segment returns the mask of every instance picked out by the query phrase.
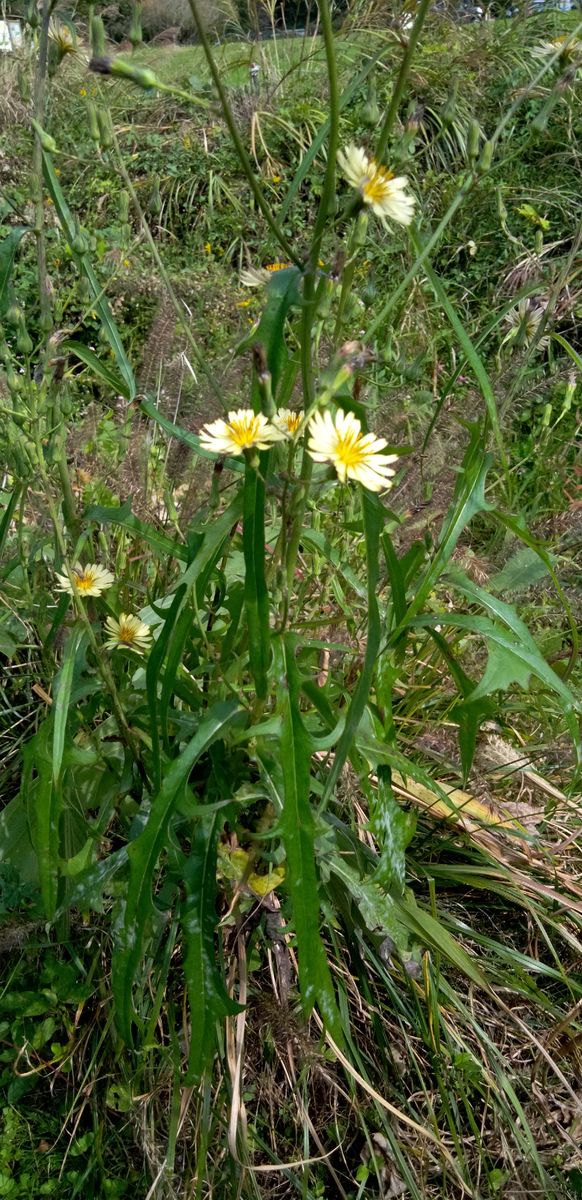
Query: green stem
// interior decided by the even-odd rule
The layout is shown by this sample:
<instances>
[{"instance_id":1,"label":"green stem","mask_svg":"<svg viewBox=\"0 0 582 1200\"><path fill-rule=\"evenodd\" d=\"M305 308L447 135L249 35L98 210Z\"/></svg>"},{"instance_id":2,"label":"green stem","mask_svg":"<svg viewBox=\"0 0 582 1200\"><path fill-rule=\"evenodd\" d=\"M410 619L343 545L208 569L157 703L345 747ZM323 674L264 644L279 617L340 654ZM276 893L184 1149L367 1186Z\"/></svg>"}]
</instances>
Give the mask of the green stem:
<instances>
[{"instance_id":1,"label":"green stem","mask_svg":"<svg viewBox=\"0 0 582 1200\"><path fill-rule=\"evenodd\" d=\"M199 15L196 0L188 0L189 5L200 41L219 97L224 118L241 165L257 205L269 227L287 256L297 267L302 265L272 214L270 207L261 190L237 127L207 35Z\"/></svg>"},{"instance_id":2,"label":"green stem","mask_svg":"<svg viewBox=\"0 0 582 1200\"><path fill-rule=\"evenodd\" d=\"M382 162L404 90L409 74L417 44L430 4L430 0L421 0L408 42L391 98L389 107L386 114L379 137L376 154L378 161Z\"/></svg>"},{"instance_id":3,"label":"green stem","mask_svg":"<svg viewBox=\"0 0 582 1200\"><path fill-rule=\"evenodd\" d=\"M48 288L44 226L45 219L43 200L43 169L42 148L39 136L35 132L32 162L32 173L34 185L35 230L37 245L37 265L41 327L46 323L51 313L50 298ZM49 23L53 5L50 0L43 0L39 44L39 49L34 88L34 117L40 126L44 127L46 100L46 82L48 63Z\"/></svg>"}]
</instances>

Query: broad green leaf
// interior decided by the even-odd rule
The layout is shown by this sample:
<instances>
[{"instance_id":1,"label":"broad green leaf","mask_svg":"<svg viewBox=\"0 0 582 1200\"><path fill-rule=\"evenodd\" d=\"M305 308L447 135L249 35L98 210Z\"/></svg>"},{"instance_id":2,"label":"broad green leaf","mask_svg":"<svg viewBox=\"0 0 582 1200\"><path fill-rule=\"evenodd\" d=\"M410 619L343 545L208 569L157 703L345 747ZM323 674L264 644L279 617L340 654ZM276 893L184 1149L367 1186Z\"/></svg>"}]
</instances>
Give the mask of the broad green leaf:
<instances>
[{"instance_id":1,"label":"broad green leaf","mask_svg":"<svg viewBox=\"0 0 582 1200\"><path fill-rule=\"evenodd\" d=\"M21 489L15 486L12 491L7 496L7 501L0 519L0 554L2 553L11 524L13 515L21 494Z\"/></svg>"},{"instance_id":2,"label":"broad green leaf","mask_svg":"<svg viewBox=\"0 0 582 1200\"><path fill-rule=\"evenodd\" d=\"M271 377L274 396L288 357L284 331L286 319L290 309L301 303L301 293L300 289L301 273L297 267L291 266L273 273L266 289L266 303L258 325L252 331L237 347L237 353L242 354L253 345L260 345L264 347Z\"/></svg>"},{"instance_id":3,"label":"broad green leaf","mask_svg":"<svg viewBox=\"0 0 582 1200\"><path fill-rule=\"evenodd\" d=\"M20 877L24 882L39 884L39 862L31 840L29 814L27 810L27 797L22 792L6 804L0 811L0 862L9 863L17 869Z\"/></svg>"},{"instance_id":4,"label":"broad green leaf","mask_svg":"<svg viewBox=\"0 0 582 1200\"><path fill-rule=\"evenodd\" d=\"M51 715L53 723L52 756L53 782L55 787L59 786L71 694L75 664L78 652L84 639L82 632L78 629L73 629L67 643L61 669L57 678L54 701Z\"/></svg>"},{"instance_id":5,"label":"broad green leaf","mask_svg":"<svg viewBox=\"0 0 582 1200\"><path fill-rule=\"evenodd\" d=\"M136 394L136 384L132 369L125 352L121 338L104 293L103 288L94 271L88 253L79 254L75 251L74 244L76 233L75 225L53 166L51 155L43 149L42 154L44 179L62 229L79 270L86 280L92 295L92 304L99 317L103 331L108 341L114 356L118 371L124 381L126 397L131 400Z\"/></svg>"},{"instance_id":6,"label":"broad green leaf","mask_svg":"<svg viewBox=\"0 0 582 1200\"><path fill-rule=\"evenodd\" d=\"M121 1035L128 1044L132 1044L133 1006L133 986L141 957L149 921L153 913L152 889L158 859L166 840L168 826L178 799L194 765L216 740L225 736L234 724L246 719L246 714L234 700L215 704L209 711L196 733L177 759L169 767L159 791L153 800L144 830L128 846L129 880L122 918L118 928L112 963L112 980L116 1011L116 1020Z\"/></svg>"},{"instance_id":7,"label":"broad green leaf","mask_svg":"<svg viewBox=\"0 0 582 1200\"><path fill-rule=\"evenodd\" d=\"M127 382L106 364L85 344L72 339L66 339L61 343L60 348L75 356L91 370L93 374L115 392L127 399L131 398Z\"/></svg>"},{"instance_id":8,"label":"broad green leaf","mask_svg":"<svg viewBox=\"0 0 582 1200\"><path fill-rule=\"evenodd\" d=\"M239 1011L240 1007L228 997L217 961L214 939L217 922L216 895L217 839L224 823L225 813L214 812L198 823L194 835L191 853L184 864L183 875L185 898L181 908L180 918L184 936L184 968L190 1011L190 1041L186 1085L197 1083L211 1064L216 1044L216 1024L220 1020Z\"/></svg>"},{"instance_id":9,"label":"broad green leaf","mask_svg":"<svg viewBox=\"0 0 582 1200\"><path fill-rule=\"evenodd\" d=\"M245 569L244 597L248 629L249 665L255 686L256 696L260 701L267 697L270 654L269 600L265 576L265 487L257 469L247 462L244 489L243 529L243 546Z\"/></svg>"},{"instance_id":10,"label":"broad green leaf","mask_svg":"<svg viewBox=\"0 0 582 1200\"><path fill-rule=\"evenodd\" d=\"M318 915L320 908L314 850L315 826L310 800L310 762L312 746L301 715L300 704L300 679L295 660L295 640L289 634L274 641L278 710L282 719L280 746L280 764L282 773L283 793L280 826L287 859L287 879L297 939L299 978L304 1009L307 1013L317 1003L325 1024L336 1040L343 1039L334 990L325 950L320 936Z\"/></svg>"},{"instance_id":11,"label":"broad green leaf","mask_svg":"<svg viewBox=\"0 0 582 1200\"><path fill-rule=\"evenodd\" d=\"M396 801L392 790L390 769L384 765L379 765L377 771L378 782L371 813L371 828L379 848L379 861L376 873L377 880L385 888L395 887L400 892L404 889L406 870L406 849L414 835L416 824L416 815L403 809Z\"/></svg>"},{"instance_id":12,"label":"broad green leaf","mask_svg":"<svg viewBox=\"0 0 582 1200\"><path fill-rule=\"evenodd\" d=\"M37 859L41 894L47 919L51 921L56 913L57 905L60 850L59 822L61 814L61 796L53 781L52 721L50 716L42 724L23 750L24 766L21 795L28 809L31 837Z\"/></svg>"},{"instance_id":13,"label":"broad green leaf","mask_svg":"<svg viewBox=\"0 0 582 1200\"><path fill-rule=\"evenodd\" d=\"M400 918L400 903L396 900L373 878L361 877L357 870L336 853L325 857L326 866L331 873L339 878L352 897L368 930L384 937L389 936L401 953L408 950L408 933Z\"/></svg>"},{"instance_id":14,"label":"broad green leaf","mask_svg":"<svg viewBox=\"0 0 582 1200\"><path fill-rule=\"evenodd\" d=\"M147 416L154 421L170 436L190 447L199 457L215 463L217 459L217 455L201 447L199 437L175 424L162 414L159 410L154 399L148 397L140 403L140 410ZM244 473L245 467L245 459L227 456L222 459L225 468L240 473Z\"/></svg>"},{"instance_id":15,"label":"broad green leaf","mask_svg":"<svg viewBox=\"0 0 582 1200\"><path fill-rule=\"evenodd\" d=\"M377 496L360 487L366 547L367 599L368 612L366 649L359 679L354 691L348 710L344 729L339 740L332 765L324 788L324 803L331 796L350 751L368 701L381 641L381 623L377 597L379 580L379 559L380 537L384 520L384 511Z\"/></svg>"},{"instance_id":16,"label":"broad green leaf","mask_svg":"<svg viewBox=\"0 0 582 1200\"><path fill-rule=\"evenodd\" d=\"M23 236L30 231L28 227L19 226L12 229L3 239L0 243L0 316L1 318L10 306L10 282L14 260L18 246Z\"/></svg>"},{"instance_id":17,"label":"broad green leaf","mask_svg":"<svg viewBox=\"0 0 582 1200\"><path fill-rule=\"evenodd\" d=\"M527 546L521 546L511 557L500 571L489 579L489 587L495 592L501 593L522 591L532 586L548 575L549 571L548 565L535 550Z\"/></svg>"}]
</instances>

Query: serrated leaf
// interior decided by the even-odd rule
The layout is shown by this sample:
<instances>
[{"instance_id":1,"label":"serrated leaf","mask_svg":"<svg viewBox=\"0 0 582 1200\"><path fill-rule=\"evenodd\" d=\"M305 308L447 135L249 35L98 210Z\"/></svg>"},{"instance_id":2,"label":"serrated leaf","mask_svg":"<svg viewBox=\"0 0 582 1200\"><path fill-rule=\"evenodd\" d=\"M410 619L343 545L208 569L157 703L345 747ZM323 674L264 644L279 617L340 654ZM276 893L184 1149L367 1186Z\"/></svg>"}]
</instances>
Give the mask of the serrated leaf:
<instances>
[{"instance_id":1,"label":"serrated leaf","mask_svg":"<svg viewBox=\"0 0 582 1200\"><path fill-rule=\"evenodd\" d=\"M407 951L408 945L408 933L400 918L400 905L375 879L362 877L358 874L357 870L338 855L326 856L326 865L332 874L340 879L352 897L368 930L373 933L381 934L384 938L388 935L401 952Z\"/></svg>"},{"instance_id":2,"label":"serrated leaf","mask_svg":"<svg viewBox=\"0 0 582 1200\"><path fill-rule=\"evenodd\" d=\"M371 813L371 828L379 848L379 862L376 874L377 881L385 888L395 887L400 891L404 890L406 869L406 850L414 834L416 826L416 817L414 813L406 812L396 801L392 790L390 769L381 764L377 769L378 783Z\"/></svg>"}]
</instances>

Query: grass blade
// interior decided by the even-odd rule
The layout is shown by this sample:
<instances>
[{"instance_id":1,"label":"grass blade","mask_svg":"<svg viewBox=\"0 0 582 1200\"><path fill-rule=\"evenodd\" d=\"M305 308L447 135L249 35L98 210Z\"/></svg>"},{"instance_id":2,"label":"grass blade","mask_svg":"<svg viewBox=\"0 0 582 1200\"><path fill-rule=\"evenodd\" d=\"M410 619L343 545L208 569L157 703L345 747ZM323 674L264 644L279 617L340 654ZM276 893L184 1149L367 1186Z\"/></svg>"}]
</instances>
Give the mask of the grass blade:
<instances>
[{"instance_id":1,"label":"grass blade","mask_svg":"<svg viewBox=\"0 0 582 1200\"><path fill-rule=\"evenodd\" d=\"M265 576L265 487L257 469L247 463L244 490L243 527L243 548L245 564L245 604L248 628L249 666L254 681L257 699L262 701L267 697L270 654L269 599Z\"/></svg>"}]
</instances>

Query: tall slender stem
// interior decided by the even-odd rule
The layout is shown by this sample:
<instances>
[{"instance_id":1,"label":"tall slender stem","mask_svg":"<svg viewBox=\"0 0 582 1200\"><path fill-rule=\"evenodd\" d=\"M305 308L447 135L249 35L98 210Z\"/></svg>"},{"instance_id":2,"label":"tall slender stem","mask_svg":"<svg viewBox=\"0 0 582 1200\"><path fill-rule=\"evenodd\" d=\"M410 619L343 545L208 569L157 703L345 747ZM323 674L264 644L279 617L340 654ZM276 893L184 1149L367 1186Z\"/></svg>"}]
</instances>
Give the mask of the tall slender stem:
<instances>
[{"instance_id":1,"label":"tall slender stem","mask_svg":"<svg viewBox=\"0 0 582 1200\"><path fill-rule=\"evenodd\" d=\"M32 162L32 172L34 188L35 230L37 245L37 263L41 327L45 326L50 317L50 299L47 278L44 226L42 149L38 133L35 133ZM43 0L39 42L39 47L34 86L34 117L40 126L44 126L46 99L46 82L48 63L49 24L54 0Z\"/></svg>"},{"instance_id":2,"label":"tall slender stem","mask_svg":"<svg viewBox=\"0 0 582 1200\"><path fill-rule=\"evenodd\" d=\"M406 49L394 87L388 109L381 130L377 146L377 159L382 161L402 97L418 41L430 4L430 0L420 0L418 11L409 37Z\"/></svg>"}]
</instances>

